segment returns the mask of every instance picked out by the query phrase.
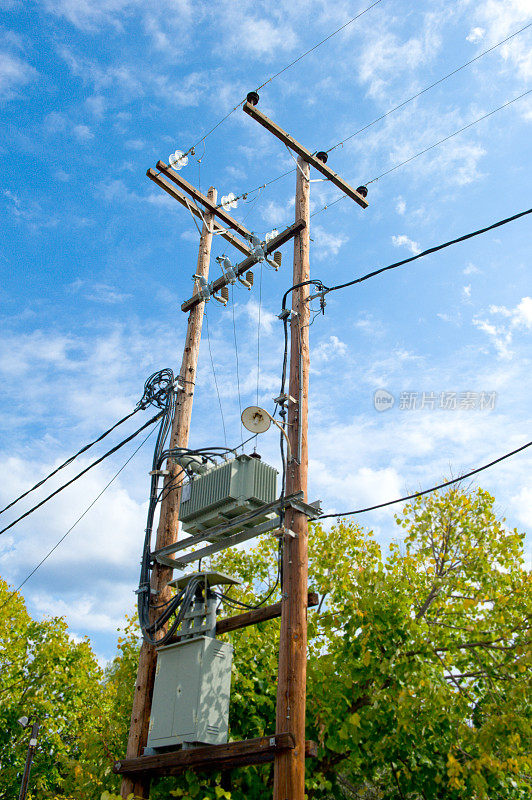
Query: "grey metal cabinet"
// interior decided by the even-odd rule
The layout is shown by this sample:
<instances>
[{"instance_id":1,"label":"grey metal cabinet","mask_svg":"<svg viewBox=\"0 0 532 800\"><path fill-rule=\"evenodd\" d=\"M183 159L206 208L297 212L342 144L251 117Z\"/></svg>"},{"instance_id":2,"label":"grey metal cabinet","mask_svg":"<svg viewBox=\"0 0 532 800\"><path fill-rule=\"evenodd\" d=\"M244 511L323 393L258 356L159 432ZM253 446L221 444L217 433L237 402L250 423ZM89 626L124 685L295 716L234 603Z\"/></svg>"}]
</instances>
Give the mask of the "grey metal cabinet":
<instances>
[{"instance_id":1,"label":"grey metal cabinet","mask_svg":"<svg viewBox=\"0 0 532 800\"><path fill-rule=\"evenodd\" d=\"M231 670L233 648L231 644L208 637L198 637L159 648L147 747L156 749L186 743L221 744L227 742Z\"/></svg>"}]
</instances>

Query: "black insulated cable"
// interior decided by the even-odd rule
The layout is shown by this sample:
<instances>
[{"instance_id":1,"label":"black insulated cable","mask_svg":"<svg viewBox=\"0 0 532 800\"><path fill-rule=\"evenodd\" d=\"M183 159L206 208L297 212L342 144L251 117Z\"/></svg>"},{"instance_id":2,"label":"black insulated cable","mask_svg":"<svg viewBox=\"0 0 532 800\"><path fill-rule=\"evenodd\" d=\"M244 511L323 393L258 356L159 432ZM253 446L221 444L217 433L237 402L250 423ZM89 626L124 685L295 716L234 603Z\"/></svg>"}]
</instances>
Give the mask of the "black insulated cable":
<instances>
[{"instance_id":1,"label":"black insulated cable","mask_svg":"<svg viewBox=\"0 0 532 800\"><path fill-rule=\"evenodd\" d=\"M460 243L505 225L532 213L532 208L531 208L496 222L490 225L441 244L427 249L418 254L373 271L356 279L331 287L324 287L324 292L327 293L346 288L350 286L358 284L382 273L399 267L422 258L428 255L439 251L455 244Z\"/></svg>"},{"instance_id":2,"label":"black insulated cable","mask_svg":"<svg viewBox=\"0 0 532 800\"><path fill-rule=\"evenodd\" d=\"M355 515L386 507L420 497L439 490L446 487L460 482L493 466L509 458L526 449L532 445L532 441L484 465L453 479L427 489L395 500L389 501L372 506L352 511L324 514L319 517L318 520L334 517L341 517Z\"/></svg>"},{"instance_id":3,"label":"black insulated cable","mask_svg":"<svg viewBox=\"0 0 532 800\"><path fill-rule=\"evenodd\" d=\"M37 489L60 471L70 465L74 460L104 439L117 428L128 420L140 411L145 409L150 405L156 405L160 407L161 399L169 380L173 383L173 372L167 368L150 376L145 383L142 398L137 404L134 410L117 422L93 441L84 446L45 477L0 510L0 514L5 512L26 496Z\"/></svg>"},{"instance_id":4,"label":"black insulated cable","mask_svg":"<svg viewBox=\"0 0 532 800\"><path fill-rule=\"evenodd\" d=\"M32 513L54 497L107 458L116 452L147 428L161 418L162 411L149 420L132 434L107 452L67 482L61 486L27 511L2 529L0 532L1 535Z\"/></svg>"}]
</instances>

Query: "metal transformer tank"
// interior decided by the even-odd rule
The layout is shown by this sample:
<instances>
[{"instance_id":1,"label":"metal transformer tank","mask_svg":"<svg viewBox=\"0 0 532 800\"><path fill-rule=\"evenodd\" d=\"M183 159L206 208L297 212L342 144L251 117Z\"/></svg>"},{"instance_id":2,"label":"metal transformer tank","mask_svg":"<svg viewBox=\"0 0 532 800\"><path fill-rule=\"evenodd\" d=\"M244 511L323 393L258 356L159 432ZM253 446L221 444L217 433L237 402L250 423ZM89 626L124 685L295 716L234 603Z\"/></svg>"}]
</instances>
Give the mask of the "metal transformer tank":
<instances>
[{"instance_id":1,"label":"metal transformer tank","mask_svg":"<svg viewBox=\"0 0 532 800\"><path fill-rule=\"evenodd\" d=\"M180 518L184 532L192 535L224 523L241 515L275 501L277 470L253 456L241 455L236 458L221 465L212 468L203 474L196 477L183 487L180 509ZM253 518L253 525L257 525L273 516L267 513ZM236 532L241 529L237 528L231 531Z\"/></svg>"}]
</instances>

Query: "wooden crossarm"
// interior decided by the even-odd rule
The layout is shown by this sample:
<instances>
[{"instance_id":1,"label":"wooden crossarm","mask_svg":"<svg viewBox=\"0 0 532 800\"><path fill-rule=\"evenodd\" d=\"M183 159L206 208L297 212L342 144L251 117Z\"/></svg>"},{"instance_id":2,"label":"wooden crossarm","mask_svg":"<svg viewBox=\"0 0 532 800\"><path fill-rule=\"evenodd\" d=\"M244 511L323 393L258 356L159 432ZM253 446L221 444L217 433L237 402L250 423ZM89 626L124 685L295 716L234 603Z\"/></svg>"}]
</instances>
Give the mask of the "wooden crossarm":
<instances>
[{"instance_id":1,"label":"wooden crossarm","mask_svg":"<svg viewBox=\"0 0 532 800\"><path fill-rule=\"evenodd\" d=\"M291 135L287 133L254 106L247 102L243 106L244 111L296 153L304 159L342 191L364 209L369 205L366 199L354 189L336 173L314 155L296 140Z\"/></svg>"},{"instance_id":2,"label":"wooden crossarm","mask_svg":"<svg viewBox=\"0 0 532 800\"><path fill-rule=\"evenodd\" d=\"M295 748L293 736L288 732L275 735L217 745L198 747L127 759L115 762L113 769L114 774L143 775L166 775L175 774L189 769L200 770L225 770L237 767L274 761L275 754ZM317 756L317 744L308 740L305 744L305 757L313 757Z\"/></svg>"},{"instance_id":3,"label":"wooden crossarm","mask_svg":"<svg viewBox=\"0 0 532 800\"><path fill-rule=\"evenodd\" d=\"M147 177L155 183L161 188L170 196L190 211L194 216L203 221L202 215L195 205L187 201L186 196L179 191L176 187L170 184L165 176L150 168L146 172ZM247 245L239 239L230 231L226 231L220 235L244 255L251 255L251 250Z\"/></svg>"},{"instance_id":4,"label":"wooden crossarm","mask_svg":"<svg viewBox=\"0 0 532 800\"><path fill-rule=\"evenodd\" d=\"M164 162L158 161L156 166L158 170L207 209L220 219L227 226L233 229L242 237L247 238L252 234L244 226L226 212L223 208L218 206L210 200L191 184L175 172Z\"/></svg>"}]
</instances>

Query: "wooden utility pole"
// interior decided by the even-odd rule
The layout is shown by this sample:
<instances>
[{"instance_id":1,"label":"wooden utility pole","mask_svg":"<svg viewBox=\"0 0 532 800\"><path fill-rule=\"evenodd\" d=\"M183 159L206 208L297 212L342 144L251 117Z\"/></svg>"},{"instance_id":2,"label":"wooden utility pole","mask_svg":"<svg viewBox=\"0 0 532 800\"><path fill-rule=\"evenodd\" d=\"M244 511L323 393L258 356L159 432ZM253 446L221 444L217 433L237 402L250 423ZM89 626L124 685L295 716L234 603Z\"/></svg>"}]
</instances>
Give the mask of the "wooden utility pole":
<instances>
[{"instance_id":1,"label":"wooden utility pole","mask_svg":"<svg viewBox=\"0 0 532 800\"><path fill-rule=\"evenodd\" d=\"M170 447L187 447L188 443L199 350L205 302L200 302L193 307L189 315L185 345L180 373L175 415L172 424ZM142 642L134 696L126 758L136 758L142 756L147 740L157 656L156 648ZM181 489L176 487L168 492L162 502L156 540L157 549L177 542ZM208 279L212 238L213 214L206 211L200 241L196 275ZM171 592L167 585L172 576L172 568L156 563L153 570L151 587L154 600L157 604L168 599ZM136 798L149 798L150 777L147 773L135 777L124 776L121 787L121 797L126 798L132 792ZM173 486L180 483L181 468L169 460L166 467L170 474L166 477L165 486L174 481ZM217 192L212 186L207 194L211 204L216 204Z\"/></svg>"},{"instance_id":2,"label":"wooden utility pole","mask_svg":"<svg viewBox=\"0 0 532 800\"><path fill-rule=\"evenodd\" d=\"M285 518L286 533L283 539L283 566L282 605L277 697L276 733L292 733L296 747L276 754L274 769L274 800L305 800L305 733L307 634L308 520L304 512L288 507ZM287 465L286 494L302 491L307 502L308 438L309 344L309 285L292 291L291 344L289 390L288 413L288 427L292 459ZM309 280L310 167L308 162L299 156L296 183L295 218L304 220L307 224L294 239L293 285Z\"/></svg>"}]
</instances>

